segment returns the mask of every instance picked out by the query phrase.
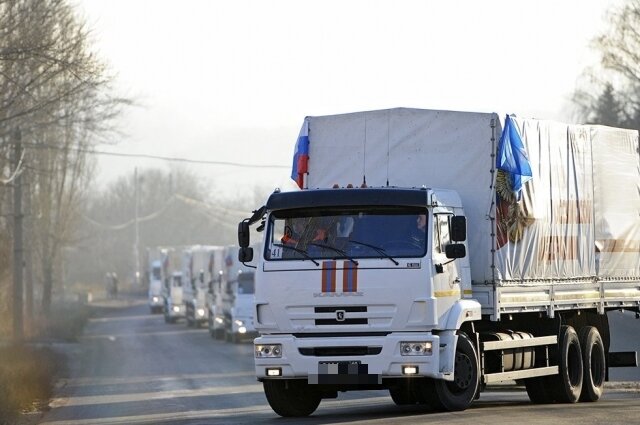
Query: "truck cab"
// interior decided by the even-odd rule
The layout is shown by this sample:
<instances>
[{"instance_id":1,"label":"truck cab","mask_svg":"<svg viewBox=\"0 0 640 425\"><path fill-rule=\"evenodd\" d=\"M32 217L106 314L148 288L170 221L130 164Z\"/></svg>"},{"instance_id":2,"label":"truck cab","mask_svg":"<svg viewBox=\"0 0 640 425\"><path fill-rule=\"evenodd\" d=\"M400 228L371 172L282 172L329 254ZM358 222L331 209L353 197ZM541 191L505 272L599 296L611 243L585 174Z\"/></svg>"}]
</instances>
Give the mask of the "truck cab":
<instances>
[{"instance_id":1,"label":"truck cab","mask_svg":"<svg viewBox=\"0 0 640 425\"><path fill-rule=\"evenodd\" d=\"M199 326L208 321L208 312L206 296L209 289L207 267L209 259L209 254L213 247L196 245L185 249L183 253L182 269L184 282L183 291L183 298L185 313L185 317L187 326Z\"/></svg>"},{"instance_id":2,"label":"truck cab","mask_svg":"<svg viewBox=\"0 0 640 425\"><path fill-rule=\"evenodd\" d=\"M300 392L310 394L310 404L348 389L386 388L399 394L410 380L420 377L446 381L451 393L462 393L471 400L478 388L478 368L457 368L454 375L454 364L461 362L476 365L477 356L472 345L466 342L464 353L455 350L463 323L480 319L480 304L471 298L471 286L466 248L466 225L460 199L455 192L445 190L384 188L322 189L272 194L263 210L265 227L264 248L259 254L256 281L256 328L262 335L255 340L255 366L258 379L263 381L267 398L276 412L292 413L278 402ZM240 257L247 261L246 251L241 251Z\"/></svg>"},{"instance_id":3,"label":"truck cab","mask_svg":"<svg viewBox=\"0 0 640 425\"><path fill-rule=\"evenodd\" d=\"M238 261L238 246L225 247L225 261L226 267L224 283L222 291L222 296L225 339L230 342L237 342L242 339L252 338L257 335L254 325L254 316L255 268L250 267L244 265Z\"/></svg>"},{"instance_id":4,"label":"truck cab","mask_svg":"<svg viewBox=\"0 0 640 425\"><path fill-rule=\"evenodd\" d=\"M155 260L150 263L148 296L148 302L151 313L161 313L163 308L162 289L162 264L160 260Z\"/></svg>"},{"instance_id":5,"label":"truck cab","mask_svg":"<svg viewBox=\"0 0 640 425\"><path fill-rule=\"evenodd\" d=\"M183 273L179 271L175 271L165 279L164 286L164 315L166 323L174 323L179 319L185 317L185 311L183 303Z\"/></svg>"}]
</instances>

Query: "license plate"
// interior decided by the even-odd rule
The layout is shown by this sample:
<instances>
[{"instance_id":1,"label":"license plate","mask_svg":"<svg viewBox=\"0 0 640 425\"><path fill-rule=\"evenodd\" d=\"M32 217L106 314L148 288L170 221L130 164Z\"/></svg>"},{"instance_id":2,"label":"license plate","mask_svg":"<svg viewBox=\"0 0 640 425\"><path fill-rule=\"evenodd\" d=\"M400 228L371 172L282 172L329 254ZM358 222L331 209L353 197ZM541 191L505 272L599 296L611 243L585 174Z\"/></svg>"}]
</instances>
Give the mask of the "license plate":
<instances>
[{"instance_id":1,"label":"license plate","mask_svg":"<svg viewBox=\"0 0 640 425\"><path fill-rule=\"evenodd\" d=\"M318 362L318 373L308 375L308 384L348 385L377 385L381 384L381 376L376 374L368 374L368 364L363 364L359 361L341 361L337 362L325 361Z\"/></svg>"},{"instance_id":2,"label":"license plate","mask_svg":"<svg viewBox=\"0 0 640 425\"><path fill-rule=\"evenodd\" d=\"M318 365L318 375L349 375L368 374L368 365L364 364L364 365L359 361L345 361L335 362L321 361Z\"/></svg>"}]
</instances>

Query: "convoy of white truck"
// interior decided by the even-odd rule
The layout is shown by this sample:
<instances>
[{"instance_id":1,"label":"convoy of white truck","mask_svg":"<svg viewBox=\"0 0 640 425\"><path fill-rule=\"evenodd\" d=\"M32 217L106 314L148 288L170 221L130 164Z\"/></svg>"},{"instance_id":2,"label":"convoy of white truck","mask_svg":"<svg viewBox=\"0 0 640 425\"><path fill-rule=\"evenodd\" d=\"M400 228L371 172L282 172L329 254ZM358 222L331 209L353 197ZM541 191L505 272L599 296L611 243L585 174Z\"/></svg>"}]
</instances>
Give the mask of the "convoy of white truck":
<instances>
[{"instance_id":1,"label":"convoy of white truck","mask_svg":"<svg viewBox=\"0 0 640 425\"><path fill-rule=\"evenodd\" d=\"M521 379L533 403L595 401L601 397L609 366L637 366L636 352L611 353L607 310L628 309L640 316L640 151L637 131L591 125L570 125L549 121L511 117L501 120L498 114L399 109L305 118L296 147L292 177L302 190L287 192L276 190L260 208L238 225L239 260L255 262L253 323L260 336L254 340L255 372L274 411L282 416L305 416L314 412L323 398L335 398L342 390L387 389L396 404L424 404L448 411L465 410L489 383ZM256 223L263 232L262 247L249 247L249 228ZM229 317L223 312L220 323L245 323L236 308ZM228 285L234 278L222 271Z\"/></svg>"},{"instance_id":2,"label":"convoy of white truck","mask_svg":"<svg viewBox=\"0 0 640 425\"><path fill-rule=\"evenodd\" d=\"M190 327L198 327L206 323L213 338L235 342L255 336L255 329L253 325L253 269L238 262L238 247L232 247L194 245L181 247L157 247L147 249L148 273L148 303L152 313L163 313L166 323L174 323L181 318Z\"/></svg>"}]
</instances>

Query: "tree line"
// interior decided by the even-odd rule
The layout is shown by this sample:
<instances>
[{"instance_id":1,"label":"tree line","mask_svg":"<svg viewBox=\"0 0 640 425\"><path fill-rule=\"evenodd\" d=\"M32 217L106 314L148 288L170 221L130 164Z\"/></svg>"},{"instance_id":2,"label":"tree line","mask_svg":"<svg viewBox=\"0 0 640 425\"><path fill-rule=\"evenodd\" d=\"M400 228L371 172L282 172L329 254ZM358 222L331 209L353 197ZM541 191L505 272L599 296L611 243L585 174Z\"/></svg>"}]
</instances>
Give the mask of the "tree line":
<instances>
[{"instance_id":1,"label":"tree line","mask_svg":"<svg viewBox=\"0 0 640 425\"><path fill-rule=\"evenodd\" d=\"M6 304L0 308L6 312L10 291L13 232L12 193L19 187L22 192L24 221L26 295L27 300L33 300L33 282L38 282L39 306L29 305L28 309L39 309L46 315L51 305L54 268L63 246L74 239L74 224L90 183L94 161L79 149L89 147L112 130L111 124L125 101L114 96L111 89L113 80L105 64L92 50L88 28L67 0L0 0L0 181L0 299Z\"/></svg>"}]
</instances>

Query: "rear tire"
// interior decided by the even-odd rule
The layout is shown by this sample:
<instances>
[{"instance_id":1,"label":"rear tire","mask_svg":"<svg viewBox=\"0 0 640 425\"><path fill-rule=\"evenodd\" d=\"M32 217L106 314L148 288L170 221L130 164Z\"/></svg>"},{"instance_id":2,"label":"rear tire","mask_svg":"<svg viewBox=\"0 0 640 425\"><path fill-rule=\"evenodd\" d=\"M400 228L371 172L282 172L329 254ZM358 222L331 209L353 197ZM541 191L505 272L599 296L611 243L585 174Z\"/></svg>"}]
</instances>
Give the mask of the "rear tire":
<instances>
[{"instance_id":1,"label":"rear tire","mask_svg":"<svg viewBox=\"0 0 640 425\"><path fill-rule=\"evenodd\" d=\"M525 385L527 393L531 402L535 404L548 404L553 402L554 400L549 388L546 384L546 377L537 377L535 378L531 378L525 379Z\"/></svg>"},{"instance_id":2,"label":"rear tire","mask_svg":"<svg viewBox=\"0 0 640 425\"><path fill-rule=\"evenodd\" d=\"M580 330L579 339L582 350L583 372L583 379L582 390L579 400L585 402L595 402L602 396L604 389L604 384L606 373L606 360L604 346L601 336L596 327L587 326Z\"/></svg>"},{"instance_id":3,"label":"rear tire","mask_svg":"<svg viewBox=\"0 0 640 425\"><path fill-rule=\"evenodd\" d=\"M581 394L583 383L583 369L582 353L578 336L574 328L570 326L562 326L560 331L558 347L558 358L559 374L554 376L549 377L548 383L553 392L554 399L561 403L574 403L578 401Z\"/></svg>"},{"instance_id":4,"label":"rear tire","mask_svg":"<svg viewBox=\"0 0 640 425\"><path fill-rule=\"evenodd\" d=\"M467 409L475 398L476 393L479 385L479 368L476 351L470 339L464 334L459 334L455 355L454 381L434 380L432 386L426 385L425 388L426 392L425 397L428 403L432 405L435 409L450 411L461 411Z\"/></svg>"},{"instance_id":5,"label":"rear tire","mask_svg":"<svg viewBox=\"0 0 640 425\"><path fill-rule=\"evenodd\" d=\"M313 413L317 408L321 400L321 394L305 382L300 380L263 380L264 391L269 404L275 413L283 417L306 417Z\"/></svg>"}]
</instances>

